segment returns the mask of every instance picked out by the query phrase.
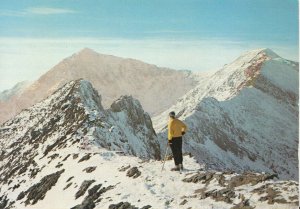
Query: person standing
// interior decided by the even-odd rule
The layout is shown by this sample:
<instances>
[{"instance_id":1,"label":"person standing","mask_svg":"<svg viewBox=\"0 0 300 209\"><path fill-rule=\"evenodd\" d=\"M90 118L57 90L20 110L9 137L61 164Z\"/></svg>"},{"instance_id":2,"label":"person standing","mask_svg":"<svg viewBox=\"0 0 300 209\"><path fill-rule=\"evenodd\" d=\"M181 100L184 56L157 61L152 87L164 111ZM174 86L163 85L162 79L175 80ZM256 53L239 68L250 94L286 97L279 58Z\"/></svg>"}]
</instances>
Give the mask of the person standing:
<instances>
[{"instance_id":1,"label":"person standing","mask_svg":"<svg viewBox=\"0 0 300 209\"><path fill-rule=\"evenodd\" d=\"M171 148L174 160L175 165L176 166L170 170L174 171L178 171L183 169L183 165L182 148L182 136L186 133L187 129L187 127L183 122L176 118L175 117L175 112L173 111L169 113L169 114L168 133L168 143Z\"/></svg>"}]
</instances>

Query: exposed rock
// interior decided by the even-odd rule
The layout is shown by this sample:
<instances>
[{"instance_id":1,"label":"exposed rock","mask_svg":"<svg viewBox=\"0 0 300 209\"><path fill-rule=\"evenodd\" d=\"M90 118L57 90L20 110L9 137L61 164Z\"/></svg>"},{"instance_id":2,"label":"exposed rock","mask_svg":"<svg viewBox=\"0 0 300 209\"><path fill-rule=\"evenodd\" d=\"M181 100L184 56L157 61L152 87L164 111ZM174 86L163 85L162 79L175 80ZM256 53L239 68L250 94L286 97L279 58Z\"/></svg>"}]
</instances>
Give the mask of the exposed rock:
<instances>
[{"instance_id":1,"label":"exposed rock","mask_svg":"<svg viewBox=\"0 0 300 209\"><path fill-rule=\"evenodd\" d=\"M96 181L94 180L84 180L79 189L75 195L75 199L79 198L80 196L84 195L84 194L87 190L90 185Z\"/></svg>"},{"instance_id":2,"label":"exposed rock","mask_svg":"<svg viewBox=\"0 0 300 209\"><path fill-rule=\"evenodd\" d=\"M93 172L96 168L96 166L90 166L92 167L88 167L82 170L85 171L86 173L90 173Z\"/></svg>"},{"instance_id":3,"label":"exposed rock","mask_svg":"<svg viewBox=\"0 0 300 209\"><path fill-rule=\"evenodd\" d=\"M240 203L230 209L254 209L254 207L250 206L249 199L245 200L242 200Z\"/></svg>"},{"instance_id":4,"label":"exposed rock","mask_svg":"<svg viewBox=\"0 0 300 209\"><path fill-rule=\"evenodd\" d=\"M128 170L126 175L129 177L137 178L138 177L142 174L141 173L138 169L137 167L133 167L129 170Z\"/></svg>"},{"instance_id":5,"label":"exposed rock","mask_svg":"<svg viewBox=\"0 0 300 209\"><path fill-rule=\"evenodd\" d=\"M272 179L278 176L276 175L278 174L260 174L248 172L249 173L240 174L229 179L230 180L225 180L225 175L230 175L230 172L229 174L225 172L225 173L218 174L213 172L206 172L202 173L198 173L190 177L184 179L181 181L188 182L197 183L199 182L208 184L208 183L214 179L218 181L219 185L225 187L232 188L247 184L251 184L252 186L264 181Z\"/></svg>"},{"instance_id":6,"label":"exposed rock","mask_svg":"<svg viewBox=\"0 0 300 209\"><path fill-rule=\"evenodd\" d=\"M71 154L69 154L61 161L66 161L69 157Z\"/></svg>"},{"instance_id":7,"label":"exposed rock","mask_svg":"<svg viewBox=\"0 0 300 209\"><path fill-rule=\"evenodd\" d=\"M87 154L81 158L78 162L79 163L90 159L91 155L92 154Z\"/></svg>"},{"instance_id":8,"label":"exposed rock","mask_svg":"<svg viewBox=\"0 0 300 209\"><path fill-rule=\"evenodd\" d=\"M48 191L55 185L58 180L60 176L65 170L63 168L63 170L55 172L56 173L50 174L42 178L39 183L35 184L28 189L27 191L22 194L22 191L19 195L17 199L22 199L26 194L27 196L27 200L25 201L25 205L31 204L33 205L37 203L40 200L44 199L45 196Z\"/></svg>"},{"instance_id":9,"label":"exposed rock","mask_svg":"<svg viewBox=\"0 0 300 209\"><path fill-rule=\"evenodd\" d=\"M72 182L71 182L67 184L63 190L65 190L71 186L72 184Z\"/></svg>"},{"instance_id":10,"label":"exposed rock","mask_svg":"<svg viewBox=\"0 0 300 209\"><path fill-rule=\"evenodd\" d=\"M144 206L140 209L148 209L153 207L149 205L148 205Z\"/></svg>"},{"instance_id":11,"label":"exposed rock","mask_svg":"<svg viewBox=\"0 0 300 209\"><path fill-rule=\"evenodd\" d=\"M4 195L0 197L0 209L5 209L7 205L9 200L8 201L7 196L4 196Z\"/></svg>"},{"instance_id":12,"label":"exposed rock","mask_svg":"<svg viewBox=\"0 0 300 209\"><path fill-rule=\"evenodd\" d=\"M69 178L66 182L68 182L75 177L73 176Z\"/></svg>"},{"instance_id":13,"label":"exposed rock","mask_svg":"<svg viewBox=\"0 0 300 209\"><path fill-rule=\"evenodd\" d=\"M139 101L135 99L131 96L121 96L119 99L112 103L110 110L112 116L118 116L119 113L122 112L125 114L125 118L127 126L136 134L140 133L146 137L139 138L139 143L143 142L144 146L142 149L144 149L143 153L139 153L131 149L131 154L139 156L145 158L150 158L161 159L160 152L160 146L157 140L156 134L153 128L151 119L147 112L144 111ZM134 147L134 143L127 135L125 139L124 137L118 139L122 142L121 146L125 146L122 144L126 144L130 143Z\"/></svg>"},{"instance_id":14,"label":"exposed rock","mask_svg":"<svg viewBox=\"0 0 300 209\"><path fill-rule=\"evenodd\" d=\"M24 198L26 193L23 191L21 192L20 192L16 200L20 200Z\"/></svg>"},{"instance_id":15,"label":"exposed rock","mask_svg":"<svg viewBox=\"0 0 300 209\"><path fill-rule=\"evenodd\" d=\"M56 153L54 154L53 154L47 157L48 158L50 158L52 160L56 159L59 155L60 154Z\"/></svg>"},{"instance_id":16,"label":"exposed rock","mask_svg":"<svg viewBox=\"0 0 300 209\"><path fill-rule=\"evenodd\" d=\"M261 182L278 177L277 174L263 174L257 175L259 174L252 173L248 172L250 173L245 173L234 177L229 180L228 185L229 188L232 188L247 184L255 185Z\"/></svg>"},{"instance_id":17,"label":"exposed rock","mask_svg":"<svg viewBox=\"0 0 300 209\"><path fill-rule=\"evenodd\" d=\"M79 155L78 153L74 154L73 155L73 159L77 159Z\"/></svg>"},{"instance_id":18,"label":"exposed rock","mask_svg":"<svg viewBox=\"0 0 300 209\"><path fill-rule=\"evenodd\" d=\"M38 168L36 168L28 170L30 171L30 178L35 178L35 176L42 170Z\"/></svg>"},{"instance_id":19,"label":"exposed rock","mask_svg":"<svg viewBox=\"0 0 300 209\"><path fill-rule=\"evenodd\" d=\"M200 183L206 183L213 179L215 173L211 172L206 172L204 173L199 173L192 176L188 178L183 179L182 181L187 182L198 183L199 181L203 181Z\"/></svg>"},{"instance_id":20,"label":"exposed rock","mask_svg":"<svg viewBox=\"0 0 300 209\"><path fill-rule=\"evenodd\" d=\"M103 184L100 184L96 185L88 190L88 194L85 198L81 204L77 205L70 209L92 209L94 208L96 203L100 201L101 201L100 196L107 191L114 188L114 186L102 187L104 188L100 189L102 185Z\"/></svg>"},{"instance_id":21,"label":"exposed rock","mask_svg":"<svg viewBox=\"0 0 300 209\"><path fill-rule=\"evenodd\" d=\"M121 171L119 172L124 172L125 171L131 167L130 165L126 166L123 166L117 170Z\"/></svg>"},{"instance_id":22,"label":"exposed rock","mask_svg":"<svg viewBox=\"0 0 300 209\"><path fill-rule=\"evenodd\" d=\"M217 201L223 201L227 203L232 203L232 198L236 197L235 192L233 190L225 188L226 189L216 190L208 191L202 190L201 193L201 199L205 199L209 197L210 197Z\"/></svg>"},{"instance_id":23,"label":"exposed rock","mask_svg":"<svg viewBox=\"0 0 300 209\"><path fill-rule=\"evenodd\" d=\"M21 184L17 184L12 187L12 191L13 191L21 186L19 185Z\"/></svg>"},{"instance_id":24,"label":"exposed rock","mask_svg":"<svg viewBox=\"0 0 300 209\"><path fill-rule=\"evenodd\" d=\"M109 207L109 209L138 209L140 208L133 206L135 205L132 205L128 202L121 202L117 204L111 204ZM140 209L148 209L153 207L149 205L148 205L146 206L144 206Z\"/></svg>"},{"instance_id":25,"label":"exposed rock","mask_svg":"<svg viewBox=\"0 0 300 209\"><path fill-rule=\"evenodd\" d=\"M59 168L63 166L63 164L61 162L59 163L54 167Z\"/></svg>"},{"instance_id":26,"label":"exposed rock","mask_svg":"<svg viewBox=\"0 0 300 209\"><path fill-rule=\"evenodd\" d=\"M178 205L185 205L188 201L185 199Z\"/></svg>"}]
</instances>

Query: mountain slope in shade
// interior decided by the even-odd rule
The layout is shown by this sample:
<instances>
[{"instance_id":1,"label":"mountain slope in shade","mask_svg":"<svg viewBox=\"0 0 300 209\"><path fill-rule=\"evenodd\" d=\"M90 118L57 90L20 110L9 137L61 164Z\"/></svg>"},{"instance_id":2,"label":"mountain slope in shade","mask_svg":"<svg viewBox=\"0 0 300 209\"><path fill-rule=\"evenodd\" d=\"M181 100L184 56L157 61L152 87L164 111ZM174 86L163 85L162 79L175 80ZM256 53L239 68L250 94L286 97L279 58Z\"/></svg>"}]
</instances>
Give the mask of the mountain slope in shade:
<instances>
[{"instance_id":1,"label":"mountain slope in shade","mask_svg":"<svg viewBox=\"0 0 300 209\"><path fill-rule=\"evenodd\" d=\"M15 96L17 96L21 94L26 88L27 87L31 84L33 83L29 81L23 81L18 83L10 89L2 91L1 93L0 91L0 102L5 102L9 100L11 98Z\"/></svg>"},{"instance_id":2,"label":"mountain slope in shade","mask_svg":"<svg viewBox=\"0 0 300 209\"><path fill-rule=\"evenodd\" d=\"M111 103L122 95L131 95L140 100L144 109L152 115L161 112L174 103L177 99L183 95L197 84L197 78L192 75L190 71L178 71L165 68L160 68L154 65L144 63L140 61L132 59L125 59L113 56L100 54L90 49L84 49L70 57L65 59L42 76L36 81L19 96L10 99L9 101L0 103L0 122L7 120L24 108L26 108L45 98L59 88L69 81L82 78L90 81L93 85L102 95L104 103L104 107L108 107Z\"/></svg>"},{"instance_id":3,"label":"mountain slope in shade","mask_svg":"<svg viewBox=\"0 0 300 209\"><path fill-rule=\"evenodd\" d=\"M244 206L260 208L283 208L292 209L298 206L298 183L294 181L278 181L275 174L244 173L240 174L229 171L220 172L205 169L204 165L197 163L195 159L187 155L184 156L185 170L181 173L169 171L174 163L169 157L162 172L162 162L153 159L160 157L159 146L149 115L142 110L140 102L129 96L122 96L112 104L110 109L104 109L101 104L101 98L89 82L82 80L69 82L46 99L30 108L23 111L14 118L0 126L0 208L5 209L13 208L44 209L63 209L67 208L78 209L129 208L174 208L206 208L234 209Z\"/></svg>"},{"instance_id":4,"label":"mountain slope in shade","mask_svg":"<svg viewBox=\"0 0 300 209\"><path fill-rule=\"evenodd\" d=\"M279 173L280 178L298 179L298 102L299 94L298 90L299 78L298 63L283 59L269 49L260 49L247 52L236 60L211 76L206 82L199 85L184 96L173 106L159 116L153 118L154 126L160 138L162 145L166 144L165 140L168 112L173 111L178 112L178 117L187 123L189 127L189 131L185 137L184 149L194 154L199 162L210 164L211 168L220 169L249 170L273 172Z\"/></svg>"}]
</instances>

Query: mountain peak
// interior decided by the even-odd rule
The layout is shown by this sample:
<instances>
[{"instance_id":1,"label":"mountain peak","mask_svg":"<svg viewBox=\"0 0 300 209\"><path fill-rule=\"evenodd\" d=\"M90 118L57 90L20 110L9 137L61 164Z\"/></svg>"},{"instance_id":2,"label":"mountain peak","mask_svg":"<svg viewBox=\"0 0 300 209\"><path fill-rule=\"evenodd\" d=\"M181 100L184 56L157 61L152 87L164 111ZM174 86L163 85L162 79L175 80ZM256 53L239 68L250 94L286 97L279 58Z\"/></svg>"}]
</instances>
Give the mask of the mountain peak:
<instances>
[{"instance_id":1,"label":"mountain peak","mask_svg":"<svg viewBox=\"0 0 300 209\"><path fill-rule=\"evenodd\" d=\"M86 47L82 49L77 53L80 54L99 54L97 52L92 49Z\"/></svg>"},{"instance_id":2,"label":"mountain peak","mask_svg":"<svg viewBox=\"0 0 300 209\"><path fill-rule=\"evenodd\" d=\"M84 48L79 51L72 56L72 57L76 56L85 57L89 57L93 56L92 57L100 55L99 53L92 49L85 47L87 48Z\"/></svg>"},{"instance_id":3,"label":"mountain peak","mask_svg":"<svg viewBox=\"0 0 300 209\"><path fill-rule=\"evenodd\" d=\"M268 59L272 59L280 57L280 56L275 53L274 51L269 48L257 48L259 49L250 50L246 52L237 59L243 58L245 59L249 59L251 60L257 57L258 56L264 56L268 58Z\"/></svg>"},{"instance_id":4,"label":"mountain peak","mask_svg":"<svg viewBox=\"0 0 300 209\"><path fill-rule=\"evenodd\" d=\"M279 55L274 52L274 51L269 48L263 48L262 47L261 52L265 53L268 57L273 58L281 57Z\"/></svg>"}]
</instances>

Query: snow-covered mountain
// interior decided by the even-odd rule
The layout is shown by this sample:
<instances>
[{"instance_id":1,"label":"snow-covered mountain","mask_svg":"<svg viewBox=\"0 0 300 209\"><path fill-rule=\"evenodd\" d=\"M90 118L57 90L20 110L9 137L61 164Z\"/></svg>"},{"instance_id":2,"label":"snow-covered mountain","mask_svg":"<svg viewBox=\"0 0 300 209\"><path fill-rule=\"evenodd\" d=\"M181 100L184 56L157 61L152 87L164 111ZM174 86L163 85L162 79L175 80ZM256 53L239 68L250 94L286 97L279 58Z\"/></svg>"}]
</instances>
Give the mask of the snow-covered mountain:
<instances>
[{"instance_id":1,"label":"snow-covered mountain","mask_svg":"<svg viewBox=\"0 0 300 209\"><path fill-rule=\"evenodd\" d=\"M89 82L82 80L68 82L65 86L43 101L28 109L24 110L13 119L6 122L2 125L0 135L2 150L4 155L20 143L24 146L23 152L29 152L34 156L33 147L44 143L43 147L39 147L46 156L50 150L56 149L62 146L66 146L70 144L80 144L87 147L92 143L97 144L102 147L146 158L159 158L160 154L159 146L153 126L149 115L143 111L142 107L139 101L129 96L122 96L112 104L110 109L104 109L101 104L101 98ZM23 161L24 166L27 163ZM23 162L19 159L18 162Z\"/></svg>"},{"instance_id":2,"label":"snow-covered mountain","mask_svg":"<svg viewBox=\"0 0 300 209\"><path fill-rule=\"evenodd\" d=\"M206 77L206 75L195 76L189 71L179 71L166 68L162 68L133 59L126 59L108 55L100 54L90 49L86 48L59 63L42 76L25 90L22 94L12 98L8 101L4 102L0 102L0 123L5 121L11 118L18 113L22 109L27 108L45 98L51 94L57 89L69 81L82 78L90 81L93 85L101 94L103 98L103 106L108 108L111 103L122 95L131 95L139 100L147 112L151 115L162 112L171 105L175 103L175 101L197 85L199 78Z\"/></svg>"},{"instance_id":3,"label":"snow-covered mountain","mask_svg":"<svg viewBox=\"0 0 300 209\"><path fill-rule=\"evenodd\" d=\"M101 104L101 98L89 82L82 80L70 81L46 99L23 111L14 118L4 123L0 127L0 209L18 208L45 209L63 209L67 208L80 209L107 208L111 209L154 208L217 208L221 209L238 208L296 208L298 203L298 183L294 181L279 181L275 179L276 175L270 174L249 173L239 174L227 171L221 172L210 170L205 170L204 166L197 163L195 159L187 155L184 157L185 169L184 173L171 172L170 169L173 165L172 160L168 160L165 166L166 170L162 171L162 162L153 160L161 155L158 142L149 115L143 111L139 102L129 96L122 96L112 104L110 109L104 109Z\"/></svg>"},{"instance_id":4,"label":"snow-covered mountain","mask_svg":"<svg viewBox=\"0 0 300 209\"><path fill-rule=\"evenodd\" d=\"M246 53L230 64L224 67L185 95L174 105L160 115L153 118L154 127L160 137L162 146L166 144L166 127L169 111L175 111L178 117L187 123L189 130L184 137L184 149L194 154L199 162L205 163L216 169L233 169L238 171L249 170L274 172L278 173L281 178L298 179L298 129L299 67L298 63L281 58L269 49L258 49Z\"/></svg>"}]
</instances>

